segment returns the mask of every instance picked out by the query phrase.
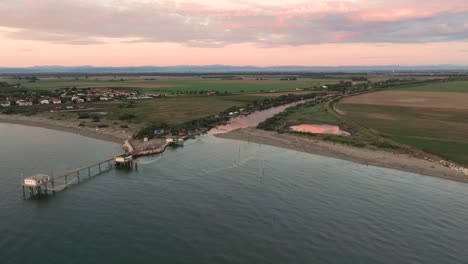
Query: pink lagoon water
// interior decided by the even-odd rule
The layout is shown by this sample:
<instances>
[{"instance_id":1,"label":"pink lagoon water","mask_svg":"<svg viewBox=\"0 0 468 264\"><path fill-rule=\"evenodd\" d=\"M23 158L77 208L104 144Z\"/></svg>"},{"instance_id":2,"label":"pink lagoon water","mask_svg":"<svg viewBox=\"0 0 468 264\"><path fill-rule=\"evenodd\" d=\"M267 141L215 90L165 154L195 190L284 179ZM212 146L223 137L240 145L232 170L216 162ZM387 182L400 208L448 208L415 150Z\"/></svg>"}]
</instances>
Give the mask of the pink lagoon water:
<instances>
[{"instance_id":1,"label":"pink lagoon water","mask_svg":"<svg viewBox=\"0 0 468 264\"><path fill-rule=\"evenodd\" d=\"M289 127L293 130L299 132L304 132L320 134L329 134L345 136L350 136L351 134L345 131L341 130L338 126L330 125L307 124L306 124L300 124L302 125L293 126Z\"/></svg>"}]
</instances>

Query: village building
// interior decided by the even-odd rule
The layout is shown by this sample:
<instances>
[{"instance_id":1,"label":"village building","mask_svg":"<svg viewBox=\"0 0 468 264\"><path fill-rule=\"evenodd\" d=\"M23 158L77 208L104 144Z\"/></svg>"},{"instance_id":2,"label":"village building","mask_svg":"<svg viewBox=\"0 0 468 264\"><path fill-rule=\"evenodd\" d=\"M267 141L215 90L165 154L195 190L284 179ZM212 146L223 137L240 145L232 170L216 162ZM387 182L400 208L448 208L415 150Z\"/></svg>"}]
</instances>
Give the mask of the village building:
<instances>
[{"instance_id":1,"label":"village building","mask_svg":"<svg viewBox=\"0 0 468 264\"><path fill-rule=\"evenodd\" d=\"M9 101L0 101L0 106L5 107L10 107L11 106L11 102Z\"/></svg>"},{"instance_id":2,"label":"village building","mask_svg":"<svg viewBox=\"0 0 468 264\"><path fill-rule=\"evenodd\" d=\"M32 104L32 102L28 100L19 100L15 103L19 106L31 106Z\"/></svg>"}]
</instances>

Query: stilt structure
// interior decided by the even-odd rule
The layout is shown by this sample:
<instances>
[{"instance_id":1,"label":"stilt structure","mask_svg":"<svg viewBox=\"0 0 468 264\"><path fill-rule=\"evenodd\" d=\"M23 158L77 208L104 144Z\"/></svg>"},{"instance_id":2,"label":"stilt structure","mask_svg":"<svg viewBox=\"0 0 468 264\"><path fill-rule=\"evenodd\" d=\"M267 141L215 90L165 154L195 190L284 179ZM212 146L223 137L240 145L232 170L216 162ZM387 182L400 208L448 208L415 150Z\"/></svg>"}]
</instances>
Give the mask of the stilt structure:
<instances>
[{"instance_id":1,"label":"stilt structure","mask_svg":"<svg viewBox=\"0 0 468 264\"><path fill-rule=\"evenodd\" d=\"M117 168L132 168L133 166L134 161L133 160L133 156L130 154L126 154L119 156L115 157L115 164Z\"/></svg>"},{"instance_id":2,"label":"stilt structure","mask_svg":"<svg viewBox=\"0 0 468 264\"><path fill-rule=\"evenodd\" d=\"M48 195L48 191L50 188L54 194L55 192L54 187L54 182L53 178L48 175L42 174L37 174L23 180L22 186L23 192L23 198L26 198L26 193L25 189L29 189L29 194L31 198L37 197L46 196Z\"/></svg>"},{"instance_id":3,"label":"stilt structure","mask_svg":"<svg viewBox=\"0 0 468 264\"><path fill-rule=\"evenodd\" d=\"M54 194L67 188L68 188L72 185L77 184L85 180L98 175L103 172L112 169L113 166L112 161L116 158L112 158L88 166L63 172L56 175L51 176L44 174L37 174L23 180L22 184L23 194L23 198L27 198L26 192L29 191L29 198L40 198L48 195L49 190Z\"/></svg>"}]
</instances>

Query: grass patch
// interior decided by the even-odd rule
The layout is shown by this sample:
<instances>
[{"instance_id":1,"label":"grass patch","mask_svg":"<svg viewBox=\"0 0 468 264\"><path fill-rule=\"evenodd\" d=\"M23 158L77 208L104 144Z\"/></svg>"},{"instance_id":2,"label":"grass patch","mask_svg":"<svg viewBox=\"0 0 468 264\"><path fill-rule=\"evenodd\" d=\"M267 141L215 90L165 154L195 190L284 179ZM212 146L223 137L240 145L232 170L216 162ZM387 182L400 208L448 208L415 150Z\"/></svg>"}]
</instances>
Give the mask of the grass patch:
<instances>
[{"instance_id":1,"label":"grass patch","mask_svg":"<svg viewBox=\"0 0 468 264\"><path fill-rule=\"evenodd\" d=\"M173 78L169 79L165 78L148 80L140 79L127 79L123 76L123 81L119 78L111 79L113 78L106 79L80 78L77 80L74 78L44 78L34 82L13 79L7 80L11 83L20 83L22 87L32 89L51 90L70 87L99 87L132 88L147 92L182 93L187 93L205 91L217 91L221 93L227 92L231 93L268 91L273 90L283 91L292 90L296 88L311 88L338 82L333 79L327 79L301 78L295 81L280 81L278 77L271 80L257 80L251 77L238 80L227 80L212 78L207 79L195 77L187 78Z\"/></svg>"},{"instance_id":2,"label":"grass patch","mask_svg":"<svg viewBox=\"0 0 468 264\"><path fill-rule=\"evenodd\" d=\"M105 116L106 119L117 120L131 120L136 123L166 123L170 125L177 125L193 119L215 114L223 111L233 106L241 106L262 99L258 97L238 96L184 96L146 100L142 100L136 101L132 108L120 108L117 103L112 109L108 109L108 115Z\"/></svg>"},{"instance_id":3,"label":"grass patch","mask_svg":"<svg viewBox=\"0 0 468 264\"><path fill-rule=\"evenodd\" d=\"M124 120L123 121L127 120L131 120L137 117L136 116L136 115L129 113L125 113L121 115L117 118L120 120Z\"/></svg>"},{"instance_id":4,"label":"grass patch","mask_svg":"<svg viewBox=\"0 0 468 264\"><path fill-rule=\"evenodd\" d=\"M329 113L327 108L325 104L318 104L314 105L307 105L301 106L293 110L285 117L285 121L292 124L313 123L321 123L335 125L339 125L339 120L333 115Z\"/></svg>"},{"instance_id":5,"label":"grass patch","mask_svg":"<svg viewBox=\"0 0 468 264\"><path fill-rule=\"evenodd\" d=\"M466 81L449 81L446 80L442 81L424 84L398 88L397 88L393 90L404 91L410 91L443 92L451 92L468 93L468 80Z\"/></svg>"},{"instance_id":6,"label":"grass patch","mask_svg":"<svg viewBox=\"0 0 468 264\"><path fill-rule=\"evenodd\" d=\"M468 165L468 139L467 135L468 127L468 110L452 109L425 108L372 105L350 104L340 103L338 108L346 112L347 117L356 122L379 132L382 136L390 138L407 145L459 162L464 165Z\"/></svg>"},{"instance_id":7,"label":"grass patch","mask_svg":"<svg viewBox=\"0 0 468 264\"><path fill-rule=\"evenodd\" d=\"M418 138L406 137L399 136L394 138L402 143L416 147L425 151L431 153L441 156L464 165L468 167L468 143L455 142L451 142L442 140L430 139L422 139Z\"/></svg>"},{"instance_id":8,"label":"grass patch","mask_svg":"<svg viewBox=\"0 0 468 264\"><path fill-rule=\"evenodd\" d=\"M356 147L366 147L366 144L363 142L358 140L358 139L351 137L346 137L334 135L326 135L322 138L327 141L337 142L343 144L350 145Z\"/></svg>"}]
</instances>

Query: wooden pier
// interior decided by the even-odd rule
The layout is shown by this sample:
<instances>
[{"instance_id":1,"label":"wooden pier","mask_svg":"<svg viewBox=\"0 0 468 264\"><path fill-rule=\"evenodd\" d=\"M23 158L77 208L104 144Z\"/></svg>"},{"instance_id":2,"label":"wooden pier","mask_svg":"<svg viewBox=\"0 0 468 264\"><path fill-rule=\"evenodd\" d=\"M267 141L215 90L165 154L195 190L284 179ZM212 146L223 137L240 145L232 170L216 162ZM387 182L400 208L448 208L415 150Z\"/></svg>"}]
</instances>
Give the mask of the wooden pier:
<instances>
[{"instance_id":1,"label":"wooden pier","mask_svg":"<svg viewBox=\"0 0 468 264\"><path fill-rule=\"evenodd\" d=\"M59 173L60 174L52 175L40 174L34 175L23 180L22 186L23 192L23 198L26 198L26 190L29 190L29 198L39 198L43 196L47 196L50 192L54 194L82 181L98 175L105 171L109 171L114 166L113 161L117 158L110 158L87 166Z\"/></svg>"},{"instance_id":2,"label":"wooden pier","mask_svg":"<svg viewBox=\"0 0 468 264\"><path fill-rule=\"evenodd\" d=\"M92 164L88 166L70 170L53 175L41 174L34 175L23 180L22 184L23 198L26 199L26 192L29 191L29 198L39 198L48 195L50 191L53 195L54 194L82 181L98 175L115 167L118 168L125 168L129 169L133 168L138 169L137 164L134 159L138 157L163 153L168 146L176 147L183 146L185 141L188 137L171 137L166 139L166 144L154 148L138 150L134 149L128 139L125 143L125 147L127 152L121 155Z\"/></svg>"}]
</instances>

